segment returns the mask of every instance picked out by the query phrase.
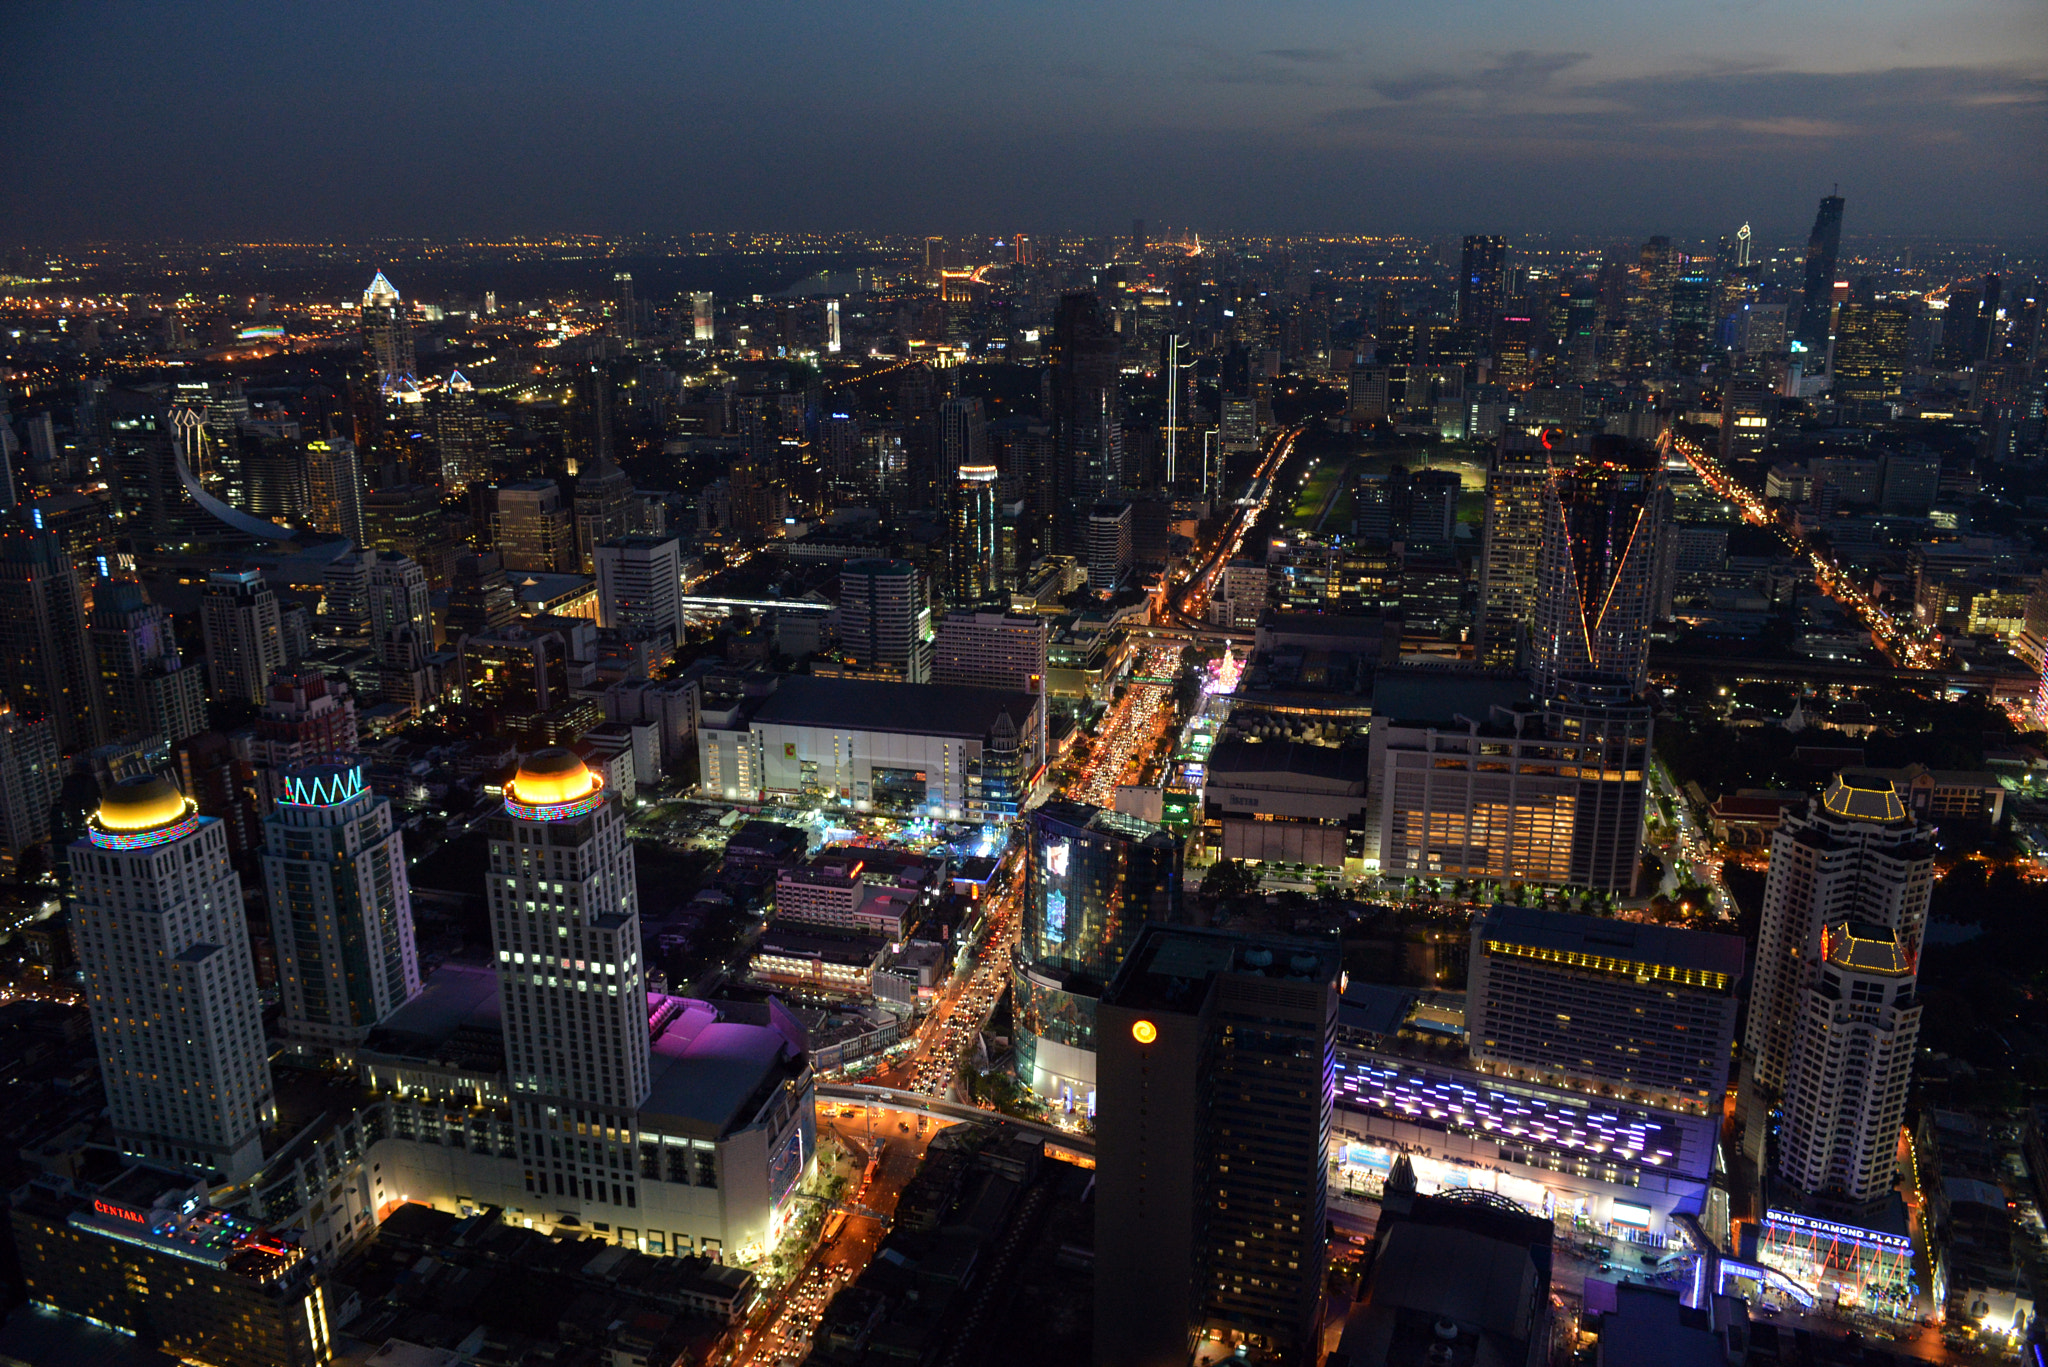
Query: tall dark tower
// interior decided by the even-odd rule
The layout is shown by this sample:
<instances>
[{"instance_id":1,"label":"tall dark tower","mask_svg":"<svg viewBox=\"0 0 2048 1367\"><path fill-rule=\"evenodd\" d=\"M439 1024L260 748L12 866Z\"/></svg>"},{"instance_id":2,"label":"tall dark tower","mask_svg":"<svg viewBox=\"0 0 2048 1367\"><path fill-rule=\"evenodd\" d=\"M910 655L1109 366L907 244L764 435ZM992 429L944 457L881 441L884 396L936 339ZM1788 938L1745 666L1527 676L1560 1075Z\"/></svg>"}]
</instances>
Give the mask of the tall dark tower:
<instances>
[{"instance_id":1,"label":"tall dark tower","mask_svg":"<svg viewBox=\"0 0 2048 1367\"><path fill-rule=\"evenodd\" d=\"M1133 221L1131 236L1131 247L1133 260L1142 258L1148 247L1145 219L1136 217Z\"/></svg>"},{"instance_id":2,"label":"tall dark tower","mask_svg":"<svg viewBox=\"0 0 2048 1367\"><path fill-rule=\"evenodd\" d=\"M1457 321L1460 328L1479 338L1489 338L1494 321L1500 315L1506 251L1503 239L1497 236L1466 236L1463 240L1462 267L1459 284Z\"/></svg>"},{"instance_id":3,"label":"tall dark tower","mask_svg":"<svg viewBox=\"0 0 2048 1367\"><path fill-rule=\"evenodd\" d=\"M1079 554L1084 552L1088 511L1101 492L1122 485L1122 417L1119 350L1117 337L1095 293L1063 294L1058 306L1049 361L1052 414L1057 443L1054 547L1062 553Z\"/></svg>"},{"instance_id":4,"label":"tall dark tower","mask_svg":"<svg viewBox=\"0 0 2048 1367\"><path fill-rule=\"evenodd\" d=\"M1804 287L1797 323L1792 334L1793 348L1814 357L1825 356L1828 344L1832 295L1839 249L1845 199L1832 193L1821 200L1806 249Z\"/></svg>"}]
</instances>

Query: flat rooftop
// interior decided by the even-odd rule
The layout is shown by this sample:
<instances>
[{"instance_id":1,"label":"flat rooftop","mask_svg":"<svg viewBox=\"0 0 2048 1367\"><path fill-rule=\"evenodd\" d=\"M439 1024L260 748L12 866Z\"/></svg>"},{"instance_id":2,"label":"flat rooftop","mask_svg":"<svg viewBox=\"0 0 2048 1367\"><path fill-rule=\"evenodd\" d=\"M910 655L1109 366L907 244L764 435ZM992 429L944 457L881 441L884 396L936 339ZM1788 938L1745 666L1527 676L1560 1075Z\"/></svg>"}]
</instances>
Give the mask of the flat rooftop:
<instances>
[{"instance_id":1,"label":"flat rooftop","mask_svg":"<svg viewBox=\"0 0 2048 1367\"><path fill-rule=\"evenodd\" d=\"M1356 785L1362 795L1369 775L1369 752L1361 747L1343 748L1294 742L1249 741L1240 739L1218 742L1211 751L1207 763L1208 783L1240 775L1271 774L1324 780L1337 785Z\"/></svg>"},{"instance_id":2,"label":"flat rooftop","mask_svg":"<svg viewBox=\"0 0 2048 1367\"><path fill-rule=\"evenodd\" d=\"M1303 985L1336 982L1341 969L1338 943L1155 924L1146 924L1102 998L1103 1002L1141 1009L1154 1008L1191 1013L1199 1009L1211 979L1224 974L1261 977Z\"/></svg>"},{"instance_id":3,"label":"flat rooftop","mask_svg":"<svg viewBox=\"0 0 2048 1367\"><path fill-rule=\"evenodd\" d=\"M1394 669L1381 671L1374 680L1373 711L1375 718L1416 725L1454 726L1460 716L1484 725L1494 707L1512 708L1532 702L1531 690L1522 678L1475 671L1443 669Z\"/></svg>"},{"instance_id":4,"label":"flat rooftop","mask_svg":"<svg viewBox=\"0 0 2048 1367\"><path fill-rule=\"evenodd\" d=\"M682 1008L652 1042L650 1054L650 1093L640 1109L642 1116L679 1120L714 1137L746 1119L742 1112L777 1072L789 1047L789 1039L775 1027L720 1020L718 1010L704 1001L671 998Z\"/></svg>"},{"instance_id":5,"label":"flat rooftop","mask_svg":"<svg viewBox=\"0 0 2048 1367\"><path fill-rule=\"evenodd\" d=\"M404 1054L441 1044L467 1023L499 1031L501 1024L497 971L491 966L449 962L434 969L425 980L419 995L388 1017L366 1040L366 1047L375 1052Z\"/></svg>"},{"instance_id":6,"label":"flat rooftop","mask_svg":"<svg viewBox=\"0 0 2048 1367\"><path fill-rule=\"evenodd\" d=\"M985 739L999 716L1006 711L1021 733L1040 706L1040 697L1027 693L952 685L918 684L791 675L782 679L776 689L753 708L752 718L755 723Z\"/></svg>"},{"instance_id":7,"label":"flat rooftop","mask_svg":"<svg viewBox=\"0 0 2048 1367\"><path fill-rule=\"evenodd\" d=\"M1488 913L1481 925L1484 938L1538 948L1723 974L1733 981L1741 977L1745 962L1745 943L1740 937L1598 917L1503 905Z\"/></svg>"}]
</instances>

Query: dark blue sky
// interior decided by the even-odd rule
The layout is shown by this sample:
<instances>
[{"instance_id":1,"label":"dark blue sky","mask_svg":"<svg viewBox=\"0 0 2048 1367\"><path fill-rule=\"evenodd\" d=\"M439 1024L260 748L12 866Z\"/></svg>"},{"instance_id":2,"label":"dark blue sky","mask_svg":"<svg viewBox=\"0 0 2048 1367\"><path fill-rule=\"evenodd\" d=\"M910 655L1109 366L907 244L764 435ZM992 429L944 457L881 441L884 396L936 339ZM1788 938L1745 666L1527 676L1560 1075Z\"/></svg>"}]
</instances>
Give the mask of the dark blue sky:
<instances>
[{"instance_id":1,"label":"dark blue sky","mask_svg":"<svg viewBox=\"0 0 2048 1367\"><path fill-rule=\"evenodd\" d=\"M1213 232L1558 232L1714 234L1751 219L1764 243L1803 239L1816 199L1837 181L1848 198L1848 233L2024 234L2048 224L2048 10L2036 0L1634 0L1066 3L755 0L737 4L288 3L16 4L0 10L6 77L0 84L0 237L18 239L225 237L289 239L778 228L927 232L1122 231L1133 216Z\"/></svg>"}]
</instances>

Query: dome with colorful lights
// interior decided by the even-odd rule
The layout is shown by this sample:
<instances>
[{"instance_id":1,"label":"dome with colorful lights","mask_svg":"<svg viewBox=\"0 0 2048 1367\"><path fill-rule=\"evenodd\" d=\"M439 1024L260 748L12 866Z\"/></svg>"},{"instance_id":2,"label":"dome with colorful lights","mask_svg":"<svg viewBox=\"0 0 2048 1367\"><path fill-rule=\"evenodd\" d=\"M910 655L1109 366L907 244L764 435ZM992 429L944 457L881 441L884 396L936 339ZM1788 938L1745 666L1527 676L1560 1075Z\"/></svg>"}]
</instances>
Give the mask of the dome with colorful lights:
<instances>
[{"instance_id":1,"label":"dome with colorful lights","mask_svg":"<svg viewBox=\"0 0 2048 1367\"><path fill-rule=\"evenodd\" d=\"M92 842L104 848L135 848L164 843L187 833L199 822L195 808L174 783L159 774L112 784L102 790L98 811L87 832Z\"/></svg>"},{"instance_id":2,"label":"dome with colorful lights","mask_svg":"<svg viewBox=\"0 0 2048 1367\"><path fill-rule=\"evenodd\" d=\"M602 801L602 779L571 750L549 746L526 757L506 789L506 806L511 814L529 819L558 820L584 814Z\"/></svg>"}]
</instances>

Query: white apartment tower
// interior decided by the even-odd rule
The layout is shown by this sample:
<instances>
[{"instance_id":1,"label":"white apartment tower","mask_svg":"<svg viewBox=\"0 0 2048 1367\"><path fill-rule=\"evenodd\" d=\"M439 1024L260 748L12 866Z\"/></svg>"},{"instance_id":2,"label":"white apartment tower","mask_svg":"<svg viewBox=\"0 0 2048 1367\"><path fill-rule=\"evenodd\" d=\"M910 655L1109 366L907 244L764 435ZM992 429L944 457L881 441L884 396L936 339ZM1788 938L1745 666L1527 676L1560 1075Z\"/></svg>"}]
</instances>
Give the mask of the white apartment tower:
<instances>
[{"instance_id":1,"label":"white apartment tower","mask_svg":"<svg viewBox=\"0 0 2048 1367\"><path fill-rule=\"evenodd\" d=\"M360 1043L372 1028L420 992L420 982L403 840L392 819L390 801L369 791L361 761L343 756L287 769L280 776L280 793L264 823L264 872L284 1006L283 1033L295 1043L339 1048Z\"/></svg>"},{"instance_id":2,"label":"white apartment tower","mask_svg":"<svg viewBox=\"0 0 2048 1367\"><path fill-rule=\"evenodd\" d=\"M367 565L367 593L372 646L382 664L403 665L409 657L407 642L416 642L424 653L434 650L434 630L430 602L430 589L424 568L403 553L385 551L375 553Z\"/></svg>"},{"instance_id":3,"label":"white apartment tower","mask_svg":"<svg viewBox=\"0 0 2048 1367\"><path fill-rule=\"evenodd\" d=\"M49 717L32 720L16 714L6 700L0 697L0 869L12 874L25 850L51 838L51 814L64 778L55 724Z\"/></svg>"},{"instance_id":4,"label":"white apartment tower","mask_svg":"<svg viewBox=\"0 0 2048 1367\"><path fill-rule=\"evenodd\" d=\"M545 1205L590 1221L628 1222L639 1207L635 1153L636 1112L650 1091L649 1020L632 855L618 799L572 751L550 747L528 756L507 788L503 815L491 820L489 902L497 954L508 1086L513 1102L527 1189Z\"/></svg>"},{"instance_id":5,"label":"white apartment tower","mask_svg":"<svg viewBox=\"0 0 2048 1367\"><path fill-rule=\"evenodd\" d=\"M1895 1175L1895 1156L1910 1080L1920 1018L1914 957L1891 928L1837 919L1821 929L1816 963L1800 996L1786 1081L1777 1175L1808 1196L1853 1212L1889 1198Z\"/></svg>"},{"instance_id":6,"label":"white apartment tower","mask_svg":"<svg viewBox=\"0 0 2048 1367\"><path fill-rule=\"evenodd\" d=\"M1887 777L1850 771L1838 774L1804 814L1786 814L1774 835L1762 911L1745 1044L1759 1084L1776 1093L1784 1090L1794 1048L1799 1002L1827 925L1847 918L1893 931L1906 958L1917 960L1933 882L1933 827L1913 817Z\"/></svg>"},{"instance_id":7,"label":"white apartment tower","mask_svg":"<svg viewBox=\"0 0 2048 1367\"><path fill-rule=\"evenodd\" d=\"M908 561L879 559L850 560L842 569L837 617L841 651L849 672L864 677L915 683L929 683L931 671L930 608L921 571Z\"/></svg>"},{"instance_id":8,"label":"white apartment tower","mask_svg":"<svg viewBox=\"0 0 2048 1367\"><path fill-rule=\"evenodd\" d=\"M981 611L948 612L938 623L931 682L1039 694L1044 692L1047 667L1048 623L1043 616Z\"/></svg>"},{"instance_id":9,"label":"white apartment tower","mask_svg":"<svg viewBox=\"0 0 2048 1367\"><path fill-rule=\"evenodd\" d=\"M240 700L262 706L271 674L287 663L281 616L275 593L268 588L259 569L212 572L200 606L209 695L215 698Z\"/></svg>"},{"instance_id":10,"label":"white apartment tower","mask_svg":"<svg viewBox=\"0 0 2048 1367\"><path fill-rule=\"evenodd\" d=\"M225 827L215 818L203 816L168 780L155 776L109 787L69 856L77 890L74 923L110 1115L123 1152L218 1172L231 1182L251 1176L262 1162L262 1129L276 1117L240 882L230 866Z\"/></svg>"},{"instance_id":11,"label":"white apartment tower","mask_svg":"<svg viewBox=\"0 0 2048 1367\"><path fill-rule=\"evenodd\" d=\"M682 558L679 544L674 538L649 535L628 535L596 546L593 552L599 602L599 626L624 632L631 639L655 637L674 645L682 638L681 595Z\"/></svg>"}]
</instances>

